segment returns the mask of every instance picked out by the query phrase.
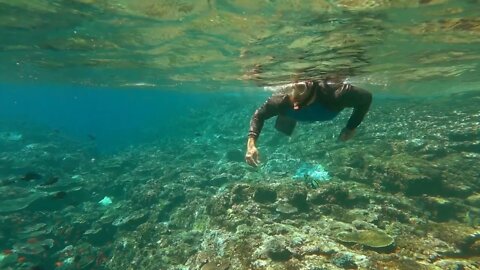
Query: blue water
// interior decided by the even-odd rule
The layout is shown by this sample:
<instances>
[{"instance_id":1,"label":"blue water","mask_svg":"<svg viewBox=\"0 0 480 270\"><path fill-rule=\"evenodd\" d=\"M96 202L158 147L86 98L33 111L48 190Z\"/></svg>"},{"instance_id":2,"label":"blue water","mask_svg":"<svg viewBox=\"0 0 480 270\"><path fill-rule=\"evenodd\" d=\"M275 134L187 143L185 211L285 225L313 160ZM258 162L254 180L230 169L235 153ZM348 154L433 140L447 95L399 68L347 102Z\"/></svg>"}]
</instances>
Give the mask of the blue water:
<instances>
[{"instance_id":1,"label":"blue water","mask_svg":"<svg viewBox=\"0 0 480 270\"><path fill-rule=\"evenodd\" d=\"M110 152L122 149L126 147L164 137L179 136L177 121L186 116L188 112L201 109L208 105L209 95L182 92L178 91L159 91L131 89L100 89L80 87L36 86L30 86L0 85L0 120L22 122L26 125L41 125L65 134L81 141L88 141L95 140L99 151L104 152Z\"/></svg>"}]
</instances>

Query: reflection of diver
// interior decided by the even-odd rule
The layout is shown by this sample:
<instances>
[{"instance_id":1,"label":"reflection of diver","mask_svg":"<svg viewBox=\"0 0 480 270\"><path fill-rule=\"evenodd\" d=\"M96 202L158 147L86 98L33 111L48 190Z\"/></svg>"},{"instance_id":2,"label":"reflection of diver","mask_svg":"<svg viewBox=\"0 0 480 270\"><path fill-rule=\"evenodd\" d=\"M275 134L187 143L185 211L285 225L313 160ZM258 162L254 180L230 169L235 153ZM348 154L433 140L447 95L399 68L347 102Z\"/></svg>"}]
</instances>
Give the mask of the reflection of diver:
<instances>
[{"instance_id":1,"label":"reflection of diver","mask_svg":"<svg viewBox=\"0 0 480 270\"><path fill-rule=\"evenodd\" d=\"M246 162L253 167L259 165L259 153L256 145L256 141L259 136L265 120L277 115L277 118L275 127L280 131L288 135L292 133L297 121L325 121L333 119L346 107L353 107L353 112L347 123L346 127L342 130L339 136L339 140L346 141L350 139L354 136L355 130L362 121L370 106L372 99L371 93L367 91L346 83L338 82L332 82L329 80L322 80L318 81L312 81L298 82L287 86L281 94L272 95L260 108L255 111L251 121L247 145Z\"/></svg>"}]
</instances>

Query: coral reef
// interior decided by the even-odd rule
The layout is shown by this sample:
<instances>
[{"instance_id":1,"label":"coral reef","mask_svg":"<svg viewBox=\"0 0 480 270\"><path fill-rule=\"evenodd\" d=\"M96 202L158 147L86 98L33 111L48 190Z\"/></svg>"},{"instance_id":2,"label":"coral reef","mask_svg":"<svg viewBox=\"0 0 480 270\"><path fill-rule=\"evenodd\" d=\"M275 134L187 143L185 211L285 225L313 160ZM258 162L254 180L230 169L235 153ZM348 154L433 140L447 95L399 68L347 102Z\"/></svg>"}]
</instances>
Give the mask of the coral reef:
<instances>
[{"instance_id":1,"label":"coral reef","mask_svg":"<svg viewBox=\"0 0 480 270\"><path fill-rule=\"evenodd\" d=\"M299 127L295 136L300 138L312 133L320 134L308 140L292 140L284 144L284 138L268 129L264 130L262 152L266 157L261 168L253 169L244 164L237 146L244 143L244 130L236 129L236 119L249 117L250 110L244 109L232 115L230 104L219 106L220 116L213 121L206 112L193 111L188 120L204 127L205 136L196 135L187 140L161 139L157 142L127 149L117 154L101 156L94 154L90 148L46 135L32 139L27 133L0 142L8 146L0 155L2 163L0 194L0 246L4 251L0 256L1 269L27 269L38 266L48 269L159 269L225 270L262 269L268 270L373 269L479 269L480 254L478 162L478 138L471 136L471 131L457 126L472 124L475 118L464 116L478 113L477 104L467 102L448 117L436 113L445 103L432 104L417 102L414 114L399 101L387 101L374 107L355 140L343 145L329 143L329 129L339 130L348 115L341 115L338 122ZM312 164L322 164L322 172L328 172L329 181L320 181L316 187L294 176L302 165L302 159ZM58 175L58 181L47 185L41 180L21 180L21 174L34 169L41 175ZM230 127L229 132L222 133L218 126ZM64 171L57 164L68 161ZM110 203L98 203L108 196ZM406 115L401 121L394 115Z\"/></svg>"}]
</instances>

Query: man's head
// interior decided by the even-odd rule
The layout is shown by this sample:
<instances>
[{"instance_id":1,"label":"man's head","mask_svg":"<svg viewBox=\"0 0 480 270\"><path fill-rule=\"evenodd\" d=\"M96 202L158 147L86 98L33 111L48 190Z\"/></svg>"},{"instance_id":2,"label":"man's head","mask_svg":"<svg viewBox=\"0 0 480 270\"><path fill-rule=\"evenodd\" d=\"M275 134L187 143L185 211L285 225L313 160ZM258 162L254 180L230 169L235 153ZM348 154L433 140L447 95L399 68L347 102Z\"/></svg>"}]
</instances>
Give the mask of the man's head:
<instances>
[{"instance_id":1,"label":"man's head","mask_svg":"<svg viewBox=\"0 0 480 270\"><path fill-rule=\"evenodd\" d=\"M292 89L290 95L289 93L290 98L294 105L294 109L297 110L307 105L312 101L314 94L314 92L313 87L306 82L297 82L292 85Z\"/></svg>"}]
</instances>

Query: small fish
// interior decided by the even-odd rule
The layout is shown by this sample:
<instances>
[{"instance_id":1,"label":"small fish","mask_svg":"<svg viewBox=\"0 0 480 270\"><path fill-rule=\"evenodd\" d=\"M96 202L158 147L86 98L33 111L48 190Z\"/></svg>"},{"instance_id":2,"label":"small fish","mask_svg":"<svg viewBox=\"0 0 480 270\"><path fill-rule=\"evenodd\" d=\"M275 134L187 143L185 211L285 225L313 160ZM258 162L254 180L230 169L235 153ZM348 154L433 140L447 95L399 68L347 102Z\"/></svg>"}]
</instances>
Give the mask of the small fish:
<instances>
[{"instance_id":1,"label":"small fish","mask_svg":"<svg viewBox=\"0 0 480 270\"><path fill-rule=\"evenodd\" d=\"M3 179L5 180L0 180L0 186L5 186L10 185L16 183L16 180L12 179Z\"/></svg>"},{"instance_id":2,"label":"small fish","mask_svg":"<svg viewBox=\"0 0 480 270\"><path fill-rule=\"evenodd\" d=\"M96 137L94 135L90 134L88 134L87 137L91 140L96 140Z\"/></svg>"},{"instance_id":3,"label":"small fish","mask_svg":"<svg viewBox=\"0 0 480 270\"><path fill-rule=\"evenodd\" d=\"M59 177L53 176L51 177L46 181L43 183L39 185L42 186L48 186L56 183L57 181L58 183Z\"/></svg>"},{"instance_id":4,"label":"small fish","mask_svg":"<svg viewBox=\"0 0 480 270\"><path fill-rule=\"evenodd\" d=\"M61 199L65 198L65 197L67 194L68 193L64 191L61 191L54 193L52 196L53 199Z\"/></svg>"},{"instance_id":5,"label":"small fish","mask_svg":"<svg viewBox=\"0 0 480 270\"><path fill-rule=\"evenodd\" d=\"M37 180L42 178L42 175L39 174L35 172L32 171L28 172L20 178L25 181Z\"/></svg>"},{"instance_id":6,"label":"small fish","mask_svg":"<svg viewBox=\"0 0 480 270\"><path fill-rule=\"evenodd\" d=\"M34 237L27 239L27 243L32 244L34 244L40 241L36 238Z\"/></svg>"},{"instance_id":7,"label":"small fish","mask_svg":"<svg viewBox=\"0 0 480 270\"><path fill-rule=\"evenodd\" d=\"M479 218L479 214L474 212L470 210L466 212L465 219L466 223L470 226L474 228L480 223Z\"/></svg>"}]
</instances>

